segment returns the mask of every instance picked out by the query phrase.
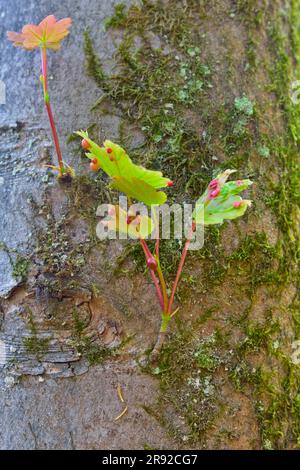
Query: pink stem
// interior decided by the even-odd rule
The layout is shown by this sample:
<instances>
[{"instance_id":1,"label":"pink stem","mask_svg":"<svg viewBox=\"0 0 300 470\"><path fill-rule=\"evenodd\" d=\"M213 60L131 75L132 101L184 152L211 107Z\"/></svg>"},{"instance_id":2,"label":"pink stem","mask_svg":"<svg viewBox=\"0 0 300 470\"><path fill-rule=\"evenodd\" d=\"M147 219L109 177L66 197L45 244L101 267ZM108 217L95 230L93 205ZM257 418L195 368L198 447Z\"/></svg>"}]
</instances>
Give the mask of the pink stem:
<instances>
[{"instance_id":1,"label":"pink stem","mask_svg":"<svg viewBox=\"0 0 300 470\"><path fill-rule=\"evenodd\" d=\"M159 251L160 245L160 241L159 236L156 240L155 251L156 249L156 257L159 258Z\"/></svg>"},{"instance_id":2,"label":"pink stem","mask_svg":"<svg viewBox=\"0 0 300 470\"><path fill-rule=\"evenodd\" d=\"M151 252L147 244L144 239L140 238L140 242L146 257L147 257L147 259L152 256Z\"/></svg>"},{"instance_id":3,"label":"pink stem","mask_svg":"<svg viewBox=\"0 0 300 470\"><path fill-rule=\"evenodd\" d=\"M41 48L42 72L43 82L44 96L44 100L47 111L51 129L55 146L56 151L60 170L60 175L63 175L64 168L60 146L56 128L52 111L49 99L48 89L47 72L47 52L45 47Z\"/></svg>"},{"instance_id":4,"label":"pink stem","mask_svg":"<svg viewBox=\"0 0 300 470\"><path fill-rule=\"evenodd\" d=\"M191 234L186 241L185 244L179 265L174 283L168 307L168 315L171 315L172 307L175 295L180 278L185 261L188 250L191 240Z\"/></svg>"},{"instance_id":5,"label":"pink stem","mask_svg":"<svg viewBox=\"0 0 300 470\"><path fill-rule=\"evenodd\" d=\"M162 310L164 310L164 302L162 293L156 276L154 272L150 269L149 270L154 283L159 300ZM152 256L150 251L145 241L146 240L140 239L140 242L144 252L146 259Z\"/></svg>"}]
</instances>

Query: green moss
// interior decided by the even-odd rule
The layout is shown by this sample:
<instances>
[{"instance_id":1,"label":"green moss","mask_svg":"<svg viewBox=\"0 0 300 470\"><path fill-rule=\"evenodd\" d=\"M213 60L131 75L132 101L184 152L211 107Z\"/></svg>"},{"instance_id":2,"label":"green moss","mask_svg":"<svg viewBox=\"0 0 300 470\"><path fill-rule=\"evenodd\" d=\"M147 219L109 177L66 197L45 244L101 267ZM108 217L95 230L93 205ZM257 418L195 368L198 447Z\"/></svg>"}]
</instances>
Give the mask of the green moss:
<instances>
[{"instance_id":1,"label":"green moss","mask_svg":"<svg viewBox=\"0 0 300 470\"><path fill-rule=\"evenodd\" d=\"M233 105L224 116L223 133L222 137L224 149L229 155L236 153L241 150L243 146L250 148L252 147L252 141L253 137L250 132L250 124L255 122L256 117L254 105L251 100L245 96L235 98ZM233 168L240 166L241 162L240 157L235 154L233 159L237 159L237 166L233 166ZM233 160L231 156L231 163ZM227 160L227 166L229 163Z\"/></svg>"},{"instance_id":2,"label":"green moss","mask_svg":"<svg viewBox=\"0 0 300 470\"><path fill-rule=\"evenodd\" d=\"M171 178L176 178L177 188L188 189L190 193L195 185L190 183L190 179L197 168L201 180L208 172L201 171L202 147L198 137L188 117L184 117L185 112L189 112L198 106L202 97L210 85L209 79L211 72L209 66L202 62L197 48L191 43L182 45L180 49L183 57L177 60L169 53L164 52L165 44L155 48L144 35L145 27L150 32L156 33L158 25L153 22L153 15L150 22L150 11L161 12L159 4L150 6L147 1L147 7L130 7L126 18L123 22L124 29L124 36L117 53L117 58L121 72L114 76L113 80L109 81L109 97L123 115L126 122L133 123L138 126L143 133L145 138L143 145L137 149L131 149L134 158L148 165L166 170ZM90 38L87 44L86 52L89 72L93 75L99 86L103 89L103 73L99 82L99 73L101 66L94 50L90 48ZM140 36L142 43L141 47L134 49L133 41L136 34ZM179 31L176 30L176 36L171 40L177 45ZM187 25L186 20L181 13L183 24ZM176 15L180 14L178 9L175 5ZM175 32L175 26L171 32Z\"/></svg>"},{"instance_id":3,"label":"green moss","mask_svg":"<svg viewBox=\"0 0 300 470\"><path fill-rule=\"evenodd\" d=\"M19 254L18 253L14 262L12 276L17 280L21 279L22 282L25 282L27 278L30 264L30 262L28 258L24 257Z\"/></svg>"},{"instance_id":4,"label":"green moss","mask_svg":"<svg viewBox=\"0 0 300 470\"><path fill-rule=\"evenodd\" d=\"M108 91L106 84L106 76L104 72L100 62L95 53L93 47L89 32L87 30L84 34L84 49L86 57L87 66L87 70L89 74L93 77L97 84L101 87L106 91Z\"/></svg>"},{"instance_id":5,"label":"green moss","mask_svg":"<svg viewBox=\"0 0 300 470\"><path fill-rule=\"evenodd\" d=\"M249 235L245 237L238 248L229 258L229 260L240 261L250 261L257 250L264 254L266 258L273 258L276 254L276 249L274 246L270 245L264 232L258 232L253 235Z\"/></svg>"},{"instance_id":6,"label":"green moss","mask_svg":"<svg viewBox=\"0 0 300 470\"><path fill-rule=\"evenodd\" d=\"M279 329L279 322L272 319L272 314L270 313L267 319L264 324L257 323L255 324L247 322L245 328L245 333L246 335L242 341L238 346L237 350L238 354L244 355L247 353L259 351L263 347L269 350L272 350L273 338L275 333L278 333Z\"/></svg>"},{"instance_id":7,"label":"green moss","mask_svg":"<svg viewBox=\"0 0 300 470\"><path fill-rule=\"evenodd\" d=\"M234 269L233 274L237 272L248 280L249 291L252 295L260 284L283 285L286 278L286 273L278 270L278 263L281 259L281 255L278 246L270 245L264 232L258 232L253 235L246 236L237 249L227 258L228 266Z\"/></svg>"},{"instance_id":8,"label":"green moss","mask_svg":"<svg viewBox=\"0 0 300 470\"><path fill-rule=\"evenodd\" d=\"M279 321L274 321L271 311L266 311L266 318L264 323L251 323L248 319L244 324L244 337L236 347L237 362L231 366L230 377L238 391L245 393L249 396L254 404L260 427L260 432L262 443L262 447L266 449L285 448L286 439L293 439L295 443L299 443L300 419L296 412L298 400L298 389L300 381L299 367L293 364L290 359L282 352L280 339L281 329ZM277 374L274 374L274 361L276 357L277 361ZM261 353L266 357L262 365ZM284 373L279 371L283 367ZM259 363L256 361L259 356Z\"/></svg>"},{"instance_id":9,"label":"green moss","mask_svg":"<svg viewBox=\"0 0 300 470\"><path fill-rule=\"evenodd\" d=\"M5 242L0 242L0 250L3 250L7 254L10 263L12 267L12 274L13 278L14 278L20 282L26 282L30 265L30 261L28 257L23 256L13 249L9 249Z\"/></svg>"},{"instance_id":10,"label":"green moss","mask_svg":"<svg viewBox=\"0 0 300 470\"><path fill-rule=\"evenodd\" d=\"M242 359L231 372L230 376L237 389L241 392L245 392L250 395L255 407L259 423L262 446L265 449L286 448L287 439L293 439L296 445L299 445L300 429L299 425L298 402L297 386L299 386L299 370L297 366L288 365L286 377L277 385L274 380L274 372L263 370L261 366L255 367L244 361Z\"/></svg>"},{"instance_id":11,"label":"green moss","mask_svg":"<svg viewBox=\"0 0 300 470\"><path fill-rule=\"evenodd\" d=\"M299 268L298 270L300 241L297 221L300 198L299 144L300 134L300 107L292 103L290 96L291 92L291 83L294 78L293 72L295 65L299 65L300 38L297 23L300 11L300 4L296 1L292 1L289 16L291 28L292 48L292 58L289 52L286 37L282 32L283 28L282 21L280 17L274 19L268 30L270 46L275 57L273 68L270 70L271 88L278 98L284 118L287 131L281 138L275 137L271 151L276 156L280 171L280 179L279 183L270 182L270 193L265 200L275 213L282 236L281 247L282 252L281 271L287 273L288 279L299 279Z\"/></svg>"},{"instance_id":12,"label":"green moss","mask_svg":"<svg viewBox=\"0 0 300 470\"><path fill-rule=\"evenodd\" d=\"M42 266L43 271L46 275L38 279L38 287L45 288L50 292L59 292L76 286L78 276L85 264L90 251L98 242L95 231L96 222L96 209L101 200L101 195L104 187L96 180L94 180L88 176L74 177L74 179L70 188L65 191L69 199L69 205L66 205L64 209L58 218L54 216L51 208L47 202L44 203L38 208L37 213L39 217L43 216L46 220L46 224L38 233L38 243L35 252L35 257ZM90 232L86 237L85 241L77 242L70 235L70 224L74 215L87 222Z\"/></svg>"},{"instance_id":13,"label":"green moss","mask_svg":"<svg viewBox=\"0 0 300 470\"><path fill-rule=\"evenodd\" d=\"M244 390L245 385L252 385L251 390L256 389L256 387L262 387L262 372L260 367L256 368L244 361L242 361L234 367L230 373L230 377L234 384L236 388L240 392Z\"/></svg>"},{"instance_id":14,"label":"green moss","mask_svg":"<svg viewBox=\"0 0 300 470\"><path fill-rule=\"evenodd\" d=\"M103 363L106 359L112 355L113 350L100 346L92 337L84 335L84 330L86 326L85 322L81 321L76 308L73 310L74 328L74 333L73 344L77 351L84 357L89 361L90 365L94 365Z\"/></svg>"},{"instance_id":15,"label":"green moss","mask_svg":"<svg viewBox=\"0 0 300 470\"><path fill-rule=\"evenodd\" d=\"M109 349L102 347L96 343L90 338L85 337L80 339L76 344L77 351L84 357L88 360L90 365L94 365L103 363L106 359L110 357L112 353Z\"/></svg>"},{"instance_id":16,"label":"green moss","mask_svg":"<svg viewBox=\"0 0 300 470\"><path fill-rule=\"evenodd\" d=\"M122 3L117 3L114 7L114 14L110 17L106 18L104 22L104 26L105 30L106 30L112 27L119 27L123 25L125 20L126 20L126 15L125 11L126 9L126 5Z\"/></svg>"},{"instance_id":17,"label":"green moss","mask_svg":"<svg viewBox=\"0 0 300 470\"><path fill-rule=\"evenodd\" d=\"M90 231L89 235L94 245L97 241L95 233L95 227L97 223L97 218L96 214L97 208L101 203L114 202L114 192L107 187L104 173L98 173L95 177L85 174L75 177L72 186L67 194L70 202L70 210L72 210L89 224Z\"/></svg>"},{"instance_id":18,"label":"green moss","mask_svg":"<svg viewBox=\"0 0 300 470\"><path fill-rule=\"evenodd\" d=\"M248 64L247 69L248 67L252 70L257 68L258 64L258 59L256 51L257 51L258 40L257 40L252 36L254 35L249 34L248 38L247 47L247 54Z\"/></svg>"},{"instance_id":19,"label":"green moss","mask_svg":"<svg viewBox=\"0 0 300 470\"><path fill-rule=\"evenodd\" d=\"M217 395L217 385L212 375L218 368L222 362L222 357L219 349L221 338L217 333L200 340L195 333L195 325L187 330L179 323L179 330L166 345L161 355L159 365L153 372L160 377L160 383L163 400L158 404L153 412L162 420L172 434L181 440L183 436L179 430L174 428L163 411L167 403L172 404L180 415L184 416L189 430L185 435L185 439L190 443L202 441L206 433L210 428L214 420L220 411ZM193 328L193 336L188 332Z\"/></svg>"},{"instance_id":20,"label":"green moss","mask_svg":"<svg viewBox=\"0 0 300 470\"><path fill-rule=\"evenodd\" d=\"M216 344L216 338L214 334L212 336L205 338L199 342L199 345L194 353L194 357L196 358L197 365L201 368L210 371L214 371L220 365L220 360L219 356L214 353L214 349Z\"/></svg>"},{"instance_id":21,"label":"green moss","mask_svg":"<svg viewBox=\"0 0 300 470\"><path fill-rule=\"evenodd\" d=\"M39 338L36 336L31 336L23 339L23 343L25 348L28 353L36 354L39 358L40 357L45 353L46 353L49 345L49 341L51 341L47 338Z\"/></svg>"},{"instance_id":22,"label":"green moss","mask_svg":"<svg viewBox=\"0 0 300 470\"><path fill-rule=\"evenodd\" d=\"M72 244L65 230L65 226L67 219L65 214L57 221L48 216L47 229L39 233L39 244L36 253L39 258L43 263L45 271L56 276L61 278L72 277L80 270L85 263L85 253L88 246L84 243Z\"/></svg>"},{"instance_id":23,"label":"green moss","mask_svg":"<svg viewBox=\"0 0 300 470\"><path fill-rule=\"evenodd\" d=\"M38 359L41 359L44 354L48 351L50 340L49 336L45 338L38 336L38 332L34 321L32 311L29 309L27 309L28 317L28 323L30 332L30 336L23 338L23 344L27 352L36 355Z\"/></svg>"},{"instance_id":24,"label":"green moss","mask_svg":"<svg viewBox=\"0 0 300 470\"><path fill-rule=\"evenodd\" d=\"M246 52L247 62L245 66L245 72L255 72L258 65L259 60L259 56L257 54L257 47L260 41L260 37L259 35L263 22L263 20L267 12L267 7L265 2L260 2L256 0L246 1L242 0L238 0L237 5L237 11L239 16L246 27L247 40L246 43Z\"/></svg>"}]
</instances>

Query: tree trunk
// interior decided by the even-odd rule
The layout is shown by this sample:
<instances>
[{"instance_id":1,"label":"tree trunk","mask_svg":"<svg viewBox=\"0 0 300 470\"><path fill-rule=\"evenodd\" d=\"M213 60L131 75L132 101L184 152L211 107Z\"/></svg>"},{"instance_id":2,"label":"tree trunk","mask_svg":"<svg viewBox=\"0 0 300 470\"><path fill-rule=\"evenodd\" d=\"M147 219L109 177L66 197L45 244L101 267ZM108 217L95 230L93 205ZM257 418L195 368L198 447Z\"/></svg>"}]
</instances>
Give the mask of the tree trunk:
<instances>
[{"instance_id":1,"label":"tree trunk","mask_svg":"<svg viewBox=\"0 0 300 470\"><path fill-rule=\"evenodd\" d=\"M0 106L0 267L0 376L3 389L0 400L0 413L3 418L0 445L1 449L46 448L138 448L255 449L296 448L300 440L300 380L298 360L299 318L299 158L300 118L296 81L299 77L300 39L300 5L298 0L205 1L187 0L144 1L142 7L118 7L113 13L113 2L86 1L50 2L59 17L74 15L71 35L57 54L49 54L49 69L52 104L63 146L63 160L76 167L77 175L71 187L61 187L44 167L55 156L38 83L39 72L38 55L14 49L4 42L0 60L0 77L6 85L6 104ZM141 372L137 359L153 346L159 329L160 310L151 281L143 272L142 253L121 241L99 242L95 233L97 205L115 197L107 188L105 177L92 177L80 149L80 142L65 143L69 134L87 127L95 141L108 138L124 145L135 161L160 169L176 183L167 193L177 202L195 202L211 178L224 168L236 169L238 178L250 177L255 183L248 195L254 204L245 218L206 231L203 250L189 253L177 300L180 308L172 322L156 368ZM3 30L16 30L19 25L42 19L49 12L47 2L17 0L3 4ZM162 264L170 285L174 278L180 250L176 240L161 242ZM129 411L115 425L114 419L123 409L116 390L119 382ZM106 32L98 30L104 17L111 15ZM27 419L23 420L22 407L26 407ZM92 35L81 33L88 27Z\"/></svg>"}]
</instances>

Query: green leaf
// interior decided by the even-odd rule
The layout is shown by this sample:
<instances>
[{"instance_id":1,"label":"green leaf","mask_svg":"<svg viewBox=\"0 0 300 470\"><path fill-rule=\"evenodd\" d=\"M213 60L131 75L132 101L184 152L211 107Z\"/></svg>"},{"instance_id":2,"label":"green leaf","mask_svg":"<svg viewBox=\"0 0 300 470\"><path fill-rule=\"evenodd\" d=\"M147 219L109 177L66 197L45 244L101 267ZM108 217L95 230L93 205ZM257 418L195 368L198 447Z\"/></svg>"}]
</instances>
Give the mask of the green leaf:
<instances>
[{"instance_id":1,"label":"green leaf","mask_svg":"<svg viewBox=\"0 0 300 470\"><path fill-rule=\"evenodd\" d=\"M226 201L220 202L214 201L214 204L210 204L206 207L202 204L199 208L194 214L194 219L196 223L207 225L220 224L224 222L224 220L232 220L236 218L240 217L245 214L247 207L251 206L251 201L247 200L242 200L242 198L238 196L230 196ZM234 202L242 202L239 208L234 207Z\"/></svg>"},{"instance_id":2,"label":"green leaf","mask_svg":"<svg viewBox=\"0 0 300 470\"><path fill-rule=\"evenodd\" d=\"M127 195L148 205L159 205L164 204L167 198L166 194L162 191L158 191L144 181L135 177L126 178L119 176L115 176L112 181L111 186L115 189L117 189Z\"/></svg>"},{"instance_id":3,"label":"green leaf","mask_svg":"<svg viewBox=\"0 0 300 470\"><path fill-rule=\"evenodd\" d=\"M104 147L100 147L89 138L87 132L81 131L76 133L88 141L91 147L86 155L88 158L92 159L96 158L105 173L112 178L116 176L127 178L131 178L134 177L142 180L149 185L156 189L167 187L171 179L163 177L162 172L156 171L148 170L141 166L135 165L122 147L108 140L104 141ZM111 148L113 152L109 155L106 150L107 148ZM112 161L110 158L111 154Z\"/></svg>"},{"instance_id":4,"label":"green leaf","mask_svg":"<svg viewBox=\"0 0 300 470\"><path fill-rule=\"evenodd\" d=\"M139 223L137 224L134 218L130 224L127 223L127 219L128 215L120 206L115 206L116 211L114 216L111 216L110 220L103 221L109 230L112 231L121 233L126 234L131 238L136 239L144 239L148 237L154 230L155 226L151 218L147 216L143 215L139 215L138 218Z\"/></svg>"},{"instance_id":5,"label":"green leaf","mask_svg":"<svg viewBox=\"0 0 300 470\"><path fill-rule=\"evenodd\" d=\"M245 180L231 181L226 183L221 187L221 191L220 194L222 197L226 197L231 194L238 194L243 191L247 189L252 183L249 179L243 179Z\"/></svg>"},{"instance_id":6,"label":"green leaf","mask_svg":"<svg viewBox=\"0 0 300 470\"><path fill-rule=\"evenodd\" d=\"M141 166L135 165L134 164L134 168L131 174L132 177L135 177L142 180L149 185L156 189L163 188L168 186L168 184L171 180L168 178L163 177L161 172L159 171L148 170Z\"/></svg>"},{"instance_id":7,"label":"green leaf","mask_svg":"<svg viewBox=\"0 0 300 470\"><path fill-rule=\"evenodd\" d=\"M210 225L215 224L220 224L224 222L224 220L232 220L243 215L251 204L251 200L243 200L238 194L249 187L253 183L248 179L226 182L227 179L234 170L226 170L226 171L218 175L214 181L220 191L216 197L211 197L211 193L215 188L208 187L202 196L198 200L193 215L194 221L198 224Z\"/></svg>"},{"instance_id":8,"label":"green leaf","mask_svg":"<svg viewBox=\"0 0 300 470\"><path fill-rule=\"evenodd\" d=\"M112 177L129 172L131 167L133 164L131 160L124 150L119 146L108 141L111 145L110 145L105 148L111 147L113 149L115 160L111 161L108 154L105 149L100 147L89 138L86 132L81 131L76 133L86 140L87 140L91 147L86 155L90 159L96 158L104 172L109 176Z\"/></svg>"}]
</instances>

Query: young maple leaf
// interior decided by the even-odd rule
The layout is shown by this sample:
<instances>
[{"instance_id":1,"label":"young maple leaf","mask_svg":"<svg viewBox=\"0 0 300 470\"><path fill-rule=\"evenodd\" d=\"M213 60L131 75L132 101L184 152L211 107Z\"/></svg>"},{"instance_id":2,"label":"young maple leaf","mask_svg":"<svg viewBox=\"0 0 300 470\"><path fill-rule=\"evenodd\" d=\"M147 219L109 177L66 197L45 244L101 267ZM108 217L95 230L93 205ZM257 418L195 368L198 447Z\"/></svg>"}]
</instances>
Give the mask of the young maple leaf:
<instances>
[{"instance_id":1,"label":"young maple leaf","mask_svg":"<svg viewBox=\"0 0 300 470\"><path fill-rule=\"evenodd\" d=\"M107 218L101 221L102 225L110 231L117 232L125 234L132 239L145 239L153 232L154 228L154 224L152 219L145 215L130 214L130 208L128 212L127 212L118 205L110 205Z\"/></svg>"},{"instance_id":2,"label":"young maple leaf","mask_svg":"<svg viewBox=\"0 0 300 470\"><path fill-rule=\"evenodd\" d=\"M8 39L13 42L15 47L21 47L28 50L32 50L38 47L50 48L56 50L60 48L60 41L66 37L69 33L68 29L71 27L71 18L67 18L57 21L54 15L49 15L39 23L39 25L28 24L23 27L21 33L8 31L7 34Z\"/></svg>"},{"instance_id":3,"label":"young maple leaf","mask_svg":"<svg viewBox=\"0 0 300 470\"><path fill-rule=\"evenodd\" d=\"M102 169L112 180L112 187L126 194L131 197L148 205L161 205L166 201L167 196L163 191L159 191L160 188L172 187L173 183L169 178L164 177L160 171L149 170L141 166L134 164L123 148L116 144L108 140L104 141L103 148L99 146L89 138L87 132L80 131L76 133L84 139L84 149L87 150L86 156L96 164L98 169Z\"/></svg>"},{"instance_id":4,"label":"young maple leaf","mask_svg":"<svg viewBox=\"0 0 300 470\"><path fill-rule=\"evenodd\" d=\"M248 188L253 183L248 179L227 182L227 179L234 170L226 170L226 171L218 175L217 178L211 181L203 195L198 200L193 214L193 218L196 224L210 225L223 223L224 220L232 220L243 215L251 204L251 200L243 200L238 194Z\"/></svg>"}]
</instances>

